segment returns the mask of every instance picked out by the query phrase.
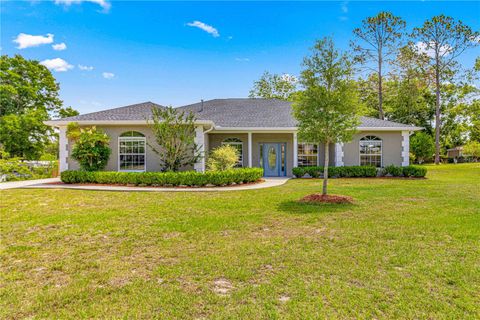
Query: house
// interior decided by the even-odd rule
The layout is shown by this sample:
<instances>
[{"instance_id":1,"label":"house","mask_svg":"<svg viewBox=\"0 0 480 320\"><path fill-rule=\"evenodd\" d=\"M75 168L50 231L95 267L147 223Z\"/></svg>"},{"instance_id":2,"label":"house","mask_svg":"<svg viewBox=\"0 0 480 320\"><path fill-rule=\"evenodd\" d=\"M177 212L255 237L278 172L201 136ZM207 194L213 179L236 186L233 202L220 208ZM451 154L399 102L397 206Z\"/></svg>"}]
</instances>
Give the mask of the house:
<instances>
[{"instance_id":1,"label":"house","mask_svg":"<svg viewBox=\"0 0 480 320\"><path fill-rule=\"evenodd\" d=\"M463 148L462 146L458 146L450 149L447 149L447 157L451 159L455 159L463 156Z\"/></svg>"},{"instance_id":2,"label":"house","mask_svg":"<svg viewBox=\"0 0 480 320\"><path fill-rule=\"evenodd\" d=\"M223 144L230 144L240 151L238 167L263 167L265 176L292 176L292 167L303 166L314 166L322 164L325 150L323 145L319 145L314 142L302 142L298 140L296 122L292 115L292 107L290 102L273 99L247 99L216 99L179 107L180 110L193 112L197 116L195 140L204 156L191 168L201 172L205 170L205 160L209 151ZM163 108L159 105L151 102L143 103L45 122L49 125L59 128L60 158L60 171L80 168L70 156L72 145L66 136L66 125L71 122L77 122L81 127L94 125L104 130L111 138L110 145L112 153L105 170L114 171L160 171L159 157L147 146L147 142L155 146L155 139L146 122L151 115L152 108ZM412 132L422 128L374 118L362 117L357 133L351 142L332 144L329 148L330 166L373 165L380 168L389 165L409 166L409 137Z\"/></svg>"}]
</instances>

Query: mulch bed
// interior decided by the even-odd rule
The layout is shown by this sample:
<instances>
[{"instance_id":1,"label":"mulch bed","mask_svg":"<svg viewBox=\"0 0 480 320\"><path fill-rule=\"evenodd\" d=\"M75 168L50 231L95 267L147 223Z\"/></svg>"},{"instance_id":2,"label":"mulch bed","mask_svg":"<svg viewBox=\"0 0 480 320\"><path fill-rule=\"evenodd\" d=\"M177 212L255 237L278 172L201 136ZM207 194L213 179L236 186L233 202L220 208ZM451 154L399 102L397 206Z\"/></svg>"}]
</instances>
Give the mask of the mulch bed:
<instances>
[{"instance_id":1,"label":"mulch bed","mask_svg":"<svg viewBox=\"0 0 480 320\"><path fill-rule=\"evenodd\" d=\"M353 203L353 198L348 196L336 195L326 194L328 195L316 194L311 194L306 196L299 200L300 202L305 203L331 203L342 204L349 203L349 204Z\"/></svg>"},{"instance_id":2,"label":"mulch bed","mask_svg":"<svg viewBox=\"0 0 480 320\"><path fill-rule=\"evenodd\" d=\"M259 179L258 181L247 183L218 186L201 186L203 187L195 186L154 186L152 185L148 186L144 185L124 184L111 184L89 183L81 183L67 184L60 181L58 182L49 182L44 184L51 185L57 185L80 186L102 186L125 187L148 188L157 188L180 189L190 189L213 188L222 188L227 187L246 186L253 185L265 182L265 179Z\"/></svg>"}]
</instances>

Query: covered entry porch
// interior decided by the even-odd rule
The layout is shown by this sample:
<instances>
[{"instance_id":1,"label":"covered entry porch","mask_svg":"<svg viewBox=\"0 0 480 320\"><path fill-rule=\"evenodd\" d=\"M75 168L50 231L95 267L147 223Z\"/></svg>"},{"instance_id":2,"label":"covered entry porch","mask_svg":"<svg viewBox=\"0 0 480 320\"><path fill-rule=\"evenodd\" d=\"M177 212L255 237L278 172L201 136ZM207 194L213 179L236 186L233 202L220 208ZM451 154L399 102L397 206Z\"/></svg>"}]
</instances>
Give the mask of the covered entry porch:
<instances>
[{"instance_id":1,"label":"covered entry porch","mask_svg":"<svg viewBox=\"0 0 480 320\"><path fill-rule=\"evenodd\" d=\"M240 155L237 167L259 167L264 169L265 176L273 177L278 176L291 176L293 167L297 166L295 153L297 142L296 132L223 132L215 131L207 134L205 138L206 159L210 151L222 145L230 145L234 147L238 150Z\"/></svg>"}]
</instances>

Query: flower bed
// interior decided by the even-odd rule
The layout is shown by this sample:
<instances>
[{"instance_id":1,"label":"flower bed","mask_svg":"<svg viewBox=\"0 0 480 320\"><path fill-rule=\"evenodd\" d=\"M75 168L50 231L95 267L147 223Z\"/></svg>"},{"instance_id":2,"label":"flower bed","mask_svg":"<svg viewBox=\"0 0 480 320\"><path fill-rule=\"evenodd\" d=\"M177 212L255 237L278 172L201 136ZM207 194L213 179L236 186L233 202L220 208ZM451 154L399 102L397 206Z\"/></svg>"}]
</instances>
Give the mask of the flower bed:
<instances>
[{"instance_id":1,"label":"flower bed","mask_svg":"<svg viewBox=\"0 0 480 320\"><path fill-rule=\"evenodd\" d=\"M180 186L201 187L210 185L215 186L221 186L255 182L261 179L263 175L263 170L259 168L243 168L224 171L214 171L202 173L193 171L179 172L120 172L98 171L91 172L78 170L68 170L61 173L61 181L68 184L85 183L104 184L125 185L148 186L176 187Z\"/></svg>"},{"instance_id":2,"label":"flower bed","mask_svg":"<svg viewBox=\"0 0 480 320\"><path fill-rule=\"evenodd\" d=\"M333 167L329 167L328 170L329 177L335 178L348 177L372 177L383 176L406 177L424 178L428 170L424 167L416 166L405 166L405 167L390 165L378 171L376 167L370 166L353 166ZM298 178L301 178L308 174L308 175L313 178L323 177L323 167L297 167L292 169L293 174Z\"/></svg>"}]
</instances>

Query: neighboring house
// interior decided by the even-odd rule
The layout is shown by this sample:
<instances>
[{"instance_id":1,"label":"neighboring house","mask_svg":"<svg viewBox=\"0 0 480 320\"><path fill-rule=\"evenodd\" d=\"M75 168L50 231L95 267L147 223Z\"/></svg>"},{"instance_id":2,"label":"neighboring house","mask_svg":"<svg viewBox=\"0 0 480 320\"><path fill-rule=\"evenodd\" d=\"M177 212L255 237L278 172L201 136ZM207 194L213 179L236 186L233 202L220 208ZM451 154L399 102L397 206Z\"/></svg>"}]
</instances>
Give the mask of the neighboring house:
<instances>
[{"instance_id":1,"label":"neighboring house","mask_svg":"<svg viewBox=\"0 0 480 320\"><path fill-rule=\"evenodd\" d=\"M272 99L216 99L180 107L177 109L193 112L196 116L196 141L205 157L201 157L192 169L204 171L209 151L223 144L229 144L241 151L238 166L249 167L263 167L265 176L292 176L292 167L303 166L314 166L323 164L324 146L311 142L298 142L296 122L292 115L291 102ZM66 125L71 122L77 122L81 127L94 125L103 130L111 137L110 146L113 152L105 170L118 171L160 171L160 161L157 155L147 146L146 142L155 145L154 137L145 120L151 117L151 109L163 107L151 102L138 104L56 120L45 122L49 125L60 128L60 170L79 169L78 165L70 156L72 145L66 136ZM401 166L409 165L409 137L412 132L422 128L373 118L362 117L357 133L351 142L343 144L332 144L329 149L330 165L337 166L370 165L381 167L391 164Z\"/></svg>"},{"instance_id":2,"label":"neighboring house","mask_svg":"<svg viewBox=\"0 0 480 320\"><path fill-rule=\"evenodd\" d=\"M447 157L450 158L455 159L463 156L463 147L461 146L457 146L457 147L449 149L447 149Z\"/></svg>"}]
</instances>

